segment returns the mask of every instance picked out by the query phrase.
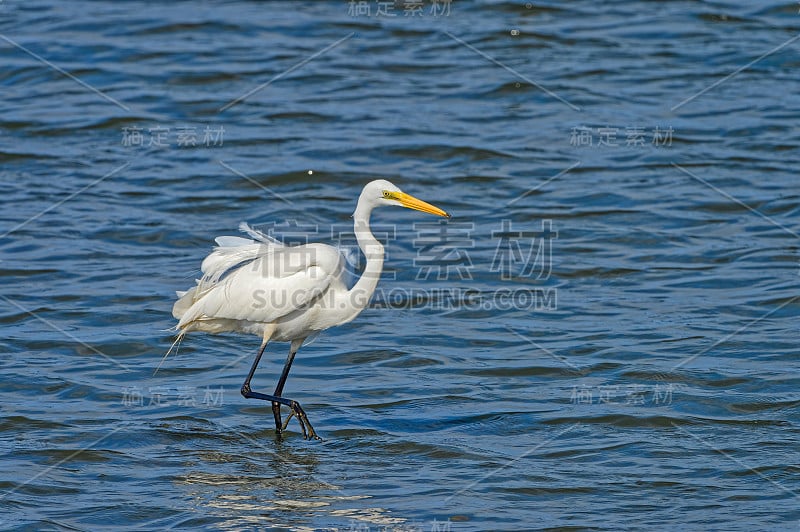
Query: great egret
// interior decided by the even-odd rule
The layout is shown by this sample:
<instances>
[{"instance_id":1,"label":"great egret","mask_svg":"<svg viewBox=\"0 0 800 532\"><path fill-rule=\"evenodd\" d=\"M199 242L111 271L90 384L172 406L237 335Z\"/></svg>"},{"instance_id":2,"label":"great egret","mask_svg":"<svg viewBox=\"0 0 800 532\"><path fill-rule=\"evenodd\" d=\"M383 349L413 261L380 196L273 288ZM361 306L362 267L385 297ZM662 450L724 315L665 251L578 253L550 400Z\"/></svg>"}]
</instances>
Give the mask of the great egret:
<instances>
[{"instance_id":1,"label":"great egret","mask_svg":"<svg viewBox=\"0 0 800 532\"><path fill-rule=\"evenodd\" d=\"M218 245L202 262L202 276L190 290L177 293L179 298L173 306L173 316L180 321L176 327L179 332L176 344L189 331L201 331L210 333L241 332L259 335L262 339L261 346L241 389L243 397L271 401L278 436L284 431L292 417L296 415L305 439L319 439L300 404L282 396L285 383L296 353L307 337L333 326L351 321L366 307L375 289L383 267L384 247L372 234L369 223L371 212L375 207L391 205L401 206L449 218L445 211L403 192L388 180L374 180L363 188L353 215L355 236L366 261L365 269L356 284L349 291L343 279L346 261L337 248L317 243L295 246L288 246L243 224L239 226L253 239L226 236L215 239ZM270 340L290 342L290 350L273 395L251 391L250 383L267 344ZM290 412L285 422L281 423L280 405L288 405Z\"/></svg>"}]
</instances>

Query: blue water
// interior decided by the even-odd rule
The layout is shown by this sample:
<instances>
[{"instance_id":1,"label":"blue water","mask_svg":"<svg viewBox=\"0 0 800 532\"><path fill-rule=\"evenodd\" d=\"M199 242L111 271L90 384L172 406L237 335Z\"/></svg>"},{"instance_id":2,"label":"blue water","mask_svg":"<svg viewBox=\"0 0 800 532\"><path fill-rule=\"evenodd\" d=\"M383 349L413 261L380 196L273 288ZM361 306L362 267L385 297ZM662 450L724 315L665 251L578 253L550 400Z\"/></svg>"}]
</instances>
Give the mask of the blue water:
<instances>
[{"instance_id":1,"label":"blue water","mask_svg":"<svg viewBox=\"0 0 800 532\"><path fill-rule=\"evenodd\" d=\"M590 529L796 530L800 524L800 365L798 358L800 196L798 191L800 15L794 2L460 2L378 14L379 3L317 2L0 2L0 180L0 324L0 529L93 530L103 529L470 530ZM379 176L455 215L446 226L414 211L377 210L372 221L387 246L386 270L373 304L353 322L328 331L298 353L285 393L302 404L323 441L304 441L294 421L283 439L276 439L270 406L238 394L260 342L255 336L193 334L153 373L172 342L174 291L189 288L217 235L234 235L243 219L290 242L320 241L353 247L348 223L362 185ZM254 390L272 390L289 346L271 343L253 382Z\"/></svg>"}]
</instances>

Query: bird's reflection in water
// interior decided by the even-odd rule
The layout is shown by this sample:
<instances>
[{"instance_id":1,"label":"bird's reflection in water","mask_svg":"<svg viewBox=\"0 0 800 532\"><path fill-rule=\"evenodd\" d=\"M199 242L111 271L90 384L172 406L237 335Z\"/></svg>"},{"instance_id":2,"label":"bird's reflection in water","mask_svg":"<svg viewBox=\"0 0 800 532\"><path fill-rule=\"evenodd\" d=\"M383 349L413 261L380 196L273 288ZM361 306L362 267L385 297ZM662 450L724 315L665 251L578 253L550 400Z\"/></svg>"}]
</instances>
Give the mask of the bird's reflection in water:
<instances>
[{"instance_id":1,"label":"bird's reflection in water","mask_svg":"<svg viewBox=\"0 0 800 532\"><path fill-rule=\"evenodd\" d=\"M368 494L343 494L341 486L317 476L318 460L313 447L298 449L277 440L270 429L253 434L251 438L258 438L259 445L252 445L250 435L239 438L228 434L228 451L198 449L188 456L186 474L176 482L188 487L188 494L196 506L204 508L204 514L213 513L221 519L213 525L223 529L238 529L256 527L284 527L294 530L317 530L310 523L329 522L336 528L358 530L371 526L402 530L408 519L392 516L387 509L372 507L358 507L356 501L370 499Z\"/></svg>"}]
</instances>

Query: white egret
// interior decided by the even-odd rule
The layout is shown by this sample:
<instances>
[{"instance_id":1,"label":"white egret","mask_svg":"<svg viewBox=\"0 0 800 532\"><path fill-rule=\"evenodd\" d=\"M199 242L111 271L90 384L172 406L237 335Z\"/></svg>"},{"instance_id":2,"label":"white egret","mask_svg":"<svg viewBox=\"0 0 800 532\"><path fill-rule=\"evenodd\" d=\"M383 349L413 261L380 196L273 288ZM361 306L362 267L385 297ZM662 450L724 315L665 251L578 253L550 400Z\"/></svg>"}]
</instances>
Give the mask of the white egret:
<instances>
[{"instance_id":1,"label":"white egret","mask_svg":"<svg viewBox=\"0 0 800 532\"><path fill-rule=\"evenodd\" d=\"M337 248L317 243L295 246L288 246L243 224L239 226L253 239L226 236L215 239L218 245L202 262L202 276L190 290L178 293L179 300L173 306L173 316L180 321L175 328L179 331L177 342L188 332L197 331L212 333L241 332L259 335L263 341L241 389L243 397L271 401L278 436L284 431L290 419L296 415L305 439L319 438L299 403L283 397L283 389L296 353L306 338L330 327L351 321L366 307L375 289L383 267L384 247L372 234L369 222L372 209L381 206L401 206L449 218L445 211L403 192L388 180L374 180L363 188L353 215L355 236L367 262L362 275L352 288L348 289L344 281L346 261ZM251 391L250 382L269 341L291 342L288 356L273 395ZM285 422L281 422L280 405L288 405L290 412Z\"/></svg>"}]
</instances>

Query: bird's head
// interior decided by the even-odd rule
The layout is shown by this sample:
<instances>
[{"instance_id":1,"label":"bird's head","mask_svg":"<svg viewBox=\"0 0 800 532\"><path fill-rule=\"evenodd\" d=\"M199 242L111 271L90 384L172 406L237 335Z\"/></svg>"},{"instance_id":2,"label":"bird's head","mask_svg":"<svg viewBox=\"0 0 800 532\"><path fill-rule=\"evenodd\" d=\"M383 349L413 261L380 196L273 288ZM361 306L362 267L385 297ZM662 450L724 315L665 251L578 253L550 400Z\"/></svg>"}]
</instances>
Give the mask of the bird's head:
<instances>
[{"instance_id":1,"label":"bird's head","mask_svg":"<svg viewBox=\"0 0 800 532\"><path fill-rule=\"evenodd\" d=\"M363 204L370 209L378 206L391 205L409 208L423 212L449 218L450 214L439 208L401 191L399 187L388 181L380 179L369 182L363 189L359 199L359 205Z\"/></svg>"}]
</instances>

